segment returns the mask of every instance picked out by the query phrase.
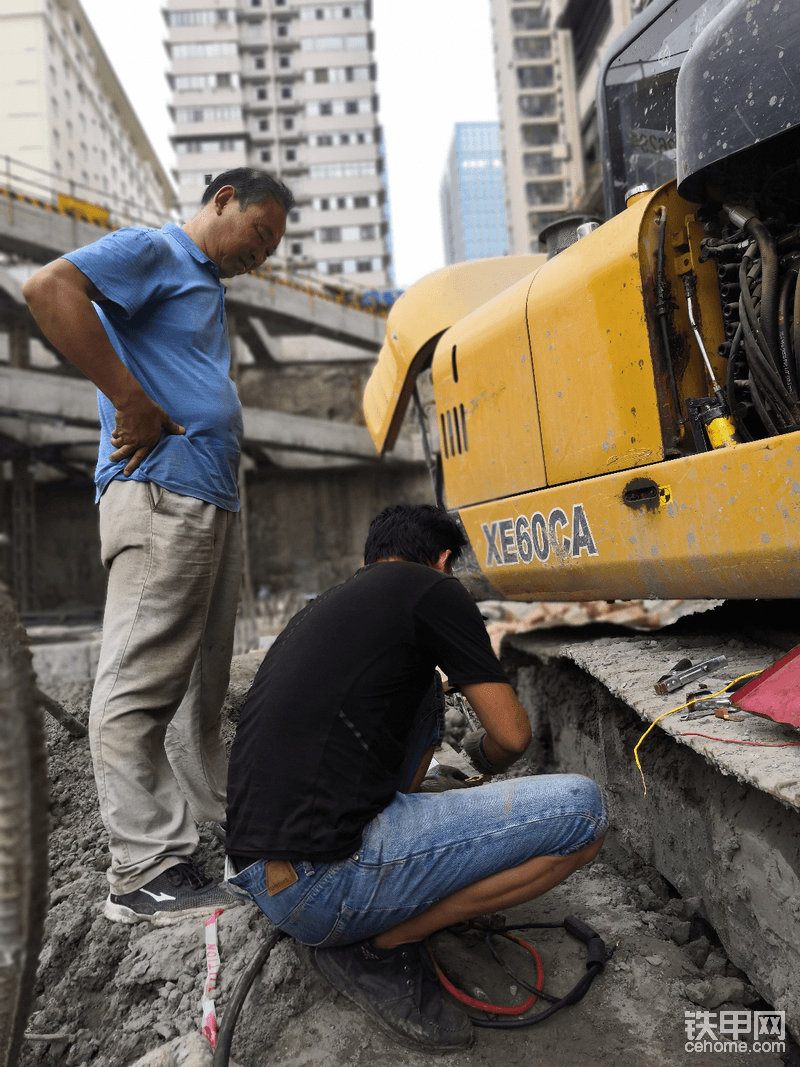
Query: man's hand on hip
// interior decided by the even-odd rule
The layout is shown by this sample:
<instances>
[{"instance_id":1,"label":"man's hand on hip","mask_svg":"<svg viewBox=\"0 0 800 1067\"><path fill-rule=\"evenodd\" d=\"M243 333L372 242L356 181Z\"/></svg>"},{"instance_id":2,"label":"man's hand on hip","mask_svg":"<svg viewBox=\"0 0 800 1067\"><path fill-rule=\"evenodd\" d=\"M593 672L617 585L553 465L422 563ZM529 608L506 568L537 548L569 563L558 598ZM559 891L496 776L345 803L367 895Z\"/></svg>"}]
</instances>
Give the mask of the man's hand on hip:
<instances>
[{"instance_id":1,"label":"man's hand on hip","mask_svg":"<svg viewBox=\"0 0 800 1067\"><path fill-rule=\"evenodd\" d=\"M166 411L144 394L122 408L117 408L115 414L115 426L110 439L115 450L109 457L113 463L124 459L128 460L123 472L127 477L135 471L146 457L159 443L162 433L184 435L185 428L174 422Z\"/></svg>"},{"instance_id":2,"label":"man's hand on hip","mask_svg":"<svg viewBox=\"0 0 800 1067\"><path fill-rule=\"evenodd\" d=\"M116 408L115 428L110 443L117 450L110 455L111 462L128 461L123 473L130 476L159 442L163 431L169 434L185 434L185 429L174 422L167 413L148 396L130 370L123 364L109 340L93 304L103 305L108 299L71 261L61 258L45 266L24 283L23 292L35 320L52 345L68 360L86 375Z\"/></svg>"}]
</instances>

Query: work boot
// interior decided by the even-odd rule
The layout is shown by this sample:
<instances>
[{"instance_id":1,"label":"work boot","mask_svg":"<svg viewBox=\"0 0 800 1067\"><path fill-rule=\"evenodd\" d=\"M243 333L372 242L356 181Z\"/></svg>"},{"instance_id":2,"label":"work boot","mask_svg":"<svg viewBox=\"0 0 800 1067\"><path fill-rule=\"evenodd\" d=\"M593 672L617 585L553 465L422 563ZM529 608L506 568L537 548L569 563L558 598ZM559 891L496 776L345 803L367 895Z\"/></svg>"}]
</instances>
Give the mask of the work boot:
<instances>
[{"instance_id":1,"label":"work boot","mask_svg":"<svg viewBox=\"0 0 800 1067\"><path fill-rule=\"evenodd\" d=\"M207 877L203 869L188 859L169 868L137 890L121 895L110 894L105 904L104 916L112 921L128 924L149 920L154 926L164 926L176 924L189 916L206 916L218 908L225 908L237 905L239 901Z\"/></svg>"},{"instance_id":2,"label":"work boot","mask_svg":"<svg viewBox=\"0 0 800 1067\"><path fill-rule=\"evenodd\" d=\"M467 1049L475 1041L472 1024L464 1012L445 999L429 954L420 943L403 944L394 949L381 949L364 940L355 944L330 949L316 948L312 950L312 957L317 967L336 989L365 1011L378 1028L404 1047L436 1053Z\"/></svg>"}]
</instances>

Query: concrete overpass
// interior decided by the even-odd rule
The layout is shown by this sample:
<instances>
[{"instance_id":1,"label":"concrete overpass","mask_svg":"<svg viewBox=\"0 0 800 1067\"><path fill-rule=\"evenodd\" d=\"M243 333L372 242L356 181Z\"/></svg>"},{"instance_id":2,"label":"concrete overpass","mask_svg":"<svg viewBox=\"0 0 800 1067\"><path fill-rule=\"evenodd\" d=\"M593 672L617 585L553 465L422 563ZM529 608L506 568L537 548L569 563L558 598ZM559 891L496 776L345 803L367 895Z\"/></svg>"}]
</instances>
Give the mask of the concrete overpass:
<instances>
[{"instance_id":1,"label":"concrete overpass","mask_svg":"<svg viewBox=\"0 0 800 1067\"><path fill-rule=\"evenodd\" d=\"M324 292L302 280L266 268L254 276L242 276L225 282L233 351L244 362L248 361L237 340L245 341L250 359L281 364L308 362L372 362L384 338L385 318L370 311L345 304L342 294ZM86 432L77 433L78 427L98 428L93 386L86 382L57 374L30 371L29 345L31 336L51 348L33 320L22 296L20 282L6 269L0 268L0 331L8 331L10 367L0 373L0 409L3 419L3 435L35 449L47 442L49 451L85 443ZM0 195L0 250L35 263L45 263L72 249L95 242L108 230L57 211L49 204L6 192ZM252 408L245 409L246 444L372 462L377 457L367 431L361 426ZM419 458L409 446L394 458L409 461ZM32 428L43 421L60 422L60 430Z\"/></svg>"},{"instance_id":2,"label":"concrete overpass","mask_svg":"<svg viewBox=\"0 0 800 1067\"><path fill-rule=\"evenodd\" d=\"M312 286L303 280L267 268L254 275L231 279L227 283L228 305L236 314L266 323L273 334L312 335L358 348L365 358L371 358L384 342L385 318L368 310L347 305L341 295ZM102 237L108 230L59 212L47 203L0 191L0 250L42 265L76 248L90 244Z\"/></svg>"},{"instance_id":3,"label":"concrete overpass","mask_svg":"<svg viewBox=\"0 0 800 1067\"><path fill-rule=\"evenodd\" d=\"M56 450L64 450L65 458L73 462L94 462L99 436L99 422L95 387L85 379L61 374L0 365L0 439L14 440L34 454L39 451L51 457ZM381 463L366 429L361 426L249 407L243 407L245 445L334 456L365 462ZM394 451L394 462L421 462L423 457L415 442L400 441Z\"/></svg>"}]
</instances>

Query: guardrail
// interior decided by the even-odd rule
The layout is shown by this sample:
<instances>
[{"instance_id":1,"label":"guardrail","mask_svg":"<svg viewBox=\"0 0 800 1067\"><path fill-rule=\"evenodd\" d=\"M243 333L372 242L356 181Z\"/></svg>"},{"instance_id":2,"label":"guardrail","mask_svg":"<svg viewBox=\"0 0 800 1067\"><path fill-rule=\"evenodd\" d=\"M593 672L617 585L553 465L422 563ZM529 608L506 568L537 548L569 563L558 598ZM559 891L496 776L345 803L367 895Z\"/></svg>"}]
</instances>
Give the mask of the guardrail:
<instances>
[{"instance_id":1,"label":"guardrail","mask_svg":"<svg viewBox=\"0 0 800 1067\"><path fill-rule=\"evenodd\" d=\"M155 210L95 189L81 182L66 180L57 175L5 155L5 172L0 174L0 198L5 198L9 211L14 201L90 224L108 232L128 226L163 226L171 218ZM281 266L268 264L251 274L271 284L281 285L365 313L386 319L390 307L401 291L397 290L365 290L356 286L347 286L327 281L316 275L298 274ZM30 171L29 176L14 171ZM51 179L50 185L39 178ZM78 197L79 190L87 195Z\"/></svg>"}]
</instances>

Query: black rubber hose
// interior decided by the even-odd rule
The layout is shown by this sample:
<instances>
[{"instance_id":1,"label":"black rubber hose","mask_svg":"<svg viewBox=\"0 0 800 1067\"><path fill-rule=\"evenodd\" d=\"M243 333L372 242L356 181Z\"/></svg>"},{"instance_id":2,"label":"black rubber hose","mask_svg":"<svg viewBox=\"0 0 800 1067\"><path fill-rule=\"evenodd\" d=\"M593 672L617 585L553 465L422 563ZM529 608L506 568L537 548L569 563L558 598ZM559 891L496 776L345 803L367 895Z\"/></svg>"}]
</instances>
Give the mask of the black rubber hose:
<instances>
[{"instance_id":1,"label":"black rubber hose","mask_svg":"<svg viewBox=\"0 0 800 1067\"><path fill-rule=\"evenodd\" d=\"M794 299L794 306L792 335L798 380L800 380L800 271L797 278Z\"/></svg>"},{"instance_id":2,"label":"black rubber hose","mask_svg":"<svg viewBox=\"0 0 800 1067\"><path fill-rule=\"evenodd\" d=\"M674 308L671 296L670 284L667 278L664 266L665 258L665 243L667 212L663 206L656 222L659 228L658 237L656 273L656 288L657 302L654 310L659 322L664 352L664 358L669 378L672 401L676 420L679 425L684 422L674 369L670 341L668 320Z\"/></svg>"},{"instance_id":3,"label":"black rubber hose","mask_svg":"<svg viewBox=\"0 0 800 1067\"><path fill-rule=\"evenodd\" d=\"M758 312L755 306L753 293L750 288L750 284L757 281L761 264L757 261L751 261L750 249L740 263L740 293L739 297L740 315L740 322L749 322L752 334L755 338L764 357L777 368L762 331Z\"/></svg>"},{"instance_id":4,"label":"black rubber hose","mask_svg":"<svg viewBox=\"0 0 800 1067\"><path fill-rule=\"evenodd\" d=\"M473 1025L481 1028L504 1029L520 1029L538 1024L565 1007L577 1003L583 998L597 975L603 971L606 962L613 953L613 949L609 954L603 941L597 933L572 916L567 916L564 921L552 923L528 923L509 926L502 930L484 929L486 941L496 959L498 958L492 947L491 940L494 935L508 937L510 932L517 930L562 928L587 944L587 959L585 972L573 989L563 997L556 998L530 986L514 976L525 988L552 1002L548 1008L534 1016L512 1019L487 1019L469 1016ZM498 960L507 972L511 972Z\"/></svg>"},{"instance_id":5,"label":"black rubber hose","mask_svg":"<svg viewBox=\"0 0 800 1067\"><path fill-rule=\"evenodd\" d=\"M750 329L749 325L746 321L743 325L743 335L752 384L758 385L759 399L765 411L765 401L767 397L780 421L786 426L792 425L792 414L784 398L785 391L773 367L765 359ZM770 433L775 436L778 432L771 417L766 425L774 427ZM763 410L756 404L757 409L761 415ZM766 394L763 398L760 393Z\"/></svg>"},{"instance_id":6,"label":"black rubber hose","mask_svg":"<svg viewBox=\"0 0 800 1067\"><path fill-rule=\"evenodd\" d=\"M767 345L765 336L760 327L758 314L755 309L750 289L750 282L756 279L758 271L757 264L753 263L752 270L748 270L752 245L740 264L740 320L743 326L743 332L748 363L755 377L776 408L784 423L787 427L795 424L796 402L787 389L778 371Z\"/></svg>"},{"instance_id":7,"label":"black rubber hose","mask_svg":"<svg viewBox=\"0 0 800 1067\"><path fill-rule=\"evenodd\" d=\"M756 411L769 435L773 436L777 436L779 432L766 410L765 404L762 399L755 379L751 370L749 381L749 389Z\"/></svg>"},{"instance_id":8,"label":"black rubber hose","mask_svg":"<svg viewBox=\"0 0 800 1067\"><path fill-rule=\"evenodd\" d=\"M499 954L493 942L493 935L497 933L512 940L508 935L501 931L487 932L485 939L486 944L495 961L513 981L531 993L551 1003L557 1003L561 998L553 996L532 984L522 977L514 972L505 960Z\"/></svg>"},{"instance_id":9,"label":"black rubber hose","mask_svg":"<svg viewBox=\"0 0 800 1067\"><path fill-rule=\"evenodd\" d=\"M230 998L217 1035L217 1042L213 1060L213 1067L228 1067L231 1048L235 1026L242 1007L255 978L262 968L272 950L279 941L289 936L283 930L275 929L257 950L242 972Z\"/></svg>"},{"instance_id":10,"label":"black rubber hose","mask_svg":"<svg viewBox=\"0 0 800 1067\"><path fill-rule=\"evenodd\" d=\"M750 367L779 405L784 405L788 414L791 400L776 369L764 352L762 346L758 344L758 335L746 317L741 321L745 351Z\"/></svg>"},{"instance_id":11,"label":"black rubber hose","mask_svg":"<svg viewBox=\"0 0 800 1067\"><path fill-rule=\"evenodd\" d=\"M792 307L797 277L797 272L796 268L787 272L781 284L778 311L778 332L781 363L781 367L785 380L790 383L790 389L795 400L798 394L795 355L792 344L792 332L789 324L793 318Z\"/></svg>"},{"instance_id":12,"label":"black rubber hose","mask_svg":"<svg viewBox=\"0 0 800 1067\"><path fill-rule=\"evenodd\" d=\"M782 234L776 241L776 245L779 256L797 250L800 243L800 227L795 226Z\"/></svg>"},{"instance_id":13,"label":"black rubber hose","mask_svg":"<svg viewBox=\"0 0 800 1067\"><path fill-rule=\"evenodd\" d=\"M573 989L567 996L552 1004L542 1012L536 1015L525 1018L511 1019L481 1019L474 1017L470 1017L472 1024L477 1027L499 1029L520 1029L540 1023L565 1007L579 1002L589 989L594 979L603 969L603 965L599 963L593 963L588 966L584 975Z\"/></svg>"},{"instance_id":14,"label":"black rubber hose","mask_svg":"<svg viewBox=\"0 0 800 1067\"><path fill-rule=\"evenodd\" d=\"M743 333L743 326L739 323L732 341L728 356L725 391L729 410L739 433L745 441L752 441L753 437L745 425L740 415L738 402L736 398L735 384L736 378L736 366Z\"/></svg>"},{"instance_id":15,"label":"black rubber hose","mask_svg":"<svg viewBox=\"0 0 800 1067\"><path fill-rule=\"evenodd\" d=\"M762 296L761 321L768 349L777 365L779 357L778 324L779 282L778 278L779 266L775 240L762 222L753 216L747 220L744 226L757 242L762 263L763 294Z\"/></svg>"}]
</instances>

